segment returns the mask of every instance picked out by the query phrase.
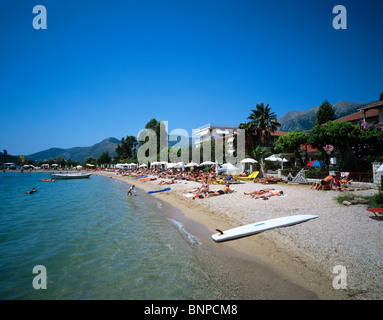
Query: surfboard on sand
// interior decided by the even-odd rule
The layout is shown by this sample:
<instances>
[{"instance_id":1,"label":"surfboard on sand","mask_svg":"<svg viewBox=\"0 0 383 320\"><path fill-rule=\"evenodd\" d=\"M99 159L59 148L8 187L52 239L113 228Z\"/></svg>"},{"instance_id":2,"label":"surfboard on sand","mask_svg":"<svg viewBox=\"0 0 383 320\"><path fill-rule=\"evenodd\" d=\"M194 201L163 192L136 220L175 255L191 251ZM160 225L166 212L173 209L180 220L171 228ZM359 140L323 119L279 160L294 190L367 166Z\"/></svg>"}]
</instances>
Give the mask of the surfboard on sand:
<instances>
[{"instance_id":1,"label":"surfboard on sand","mask_svg":"<svg viewBox=\"0 0 383 320\"><path fill-rule=\"evenodd\" d=\"M319 217L315 215L295 215L293 216L289 216L267 220L246 225L224 231L217 229L218 233L212 235L212 239L217 242L229 240L242 237L248 236L268 230L291 225L307 221Z\"/></svg>"},{"instance_id":2,"label":"surfboard on sand","mask_svg":"<svg viewBox=\"0 0 383 320\"><path fill-rule=\"evenodd\" d=\"M160 192L172 190L168 187L161 190L149 191L148 190L148 194L151 194Z\"/></svg>"}]
</instances>

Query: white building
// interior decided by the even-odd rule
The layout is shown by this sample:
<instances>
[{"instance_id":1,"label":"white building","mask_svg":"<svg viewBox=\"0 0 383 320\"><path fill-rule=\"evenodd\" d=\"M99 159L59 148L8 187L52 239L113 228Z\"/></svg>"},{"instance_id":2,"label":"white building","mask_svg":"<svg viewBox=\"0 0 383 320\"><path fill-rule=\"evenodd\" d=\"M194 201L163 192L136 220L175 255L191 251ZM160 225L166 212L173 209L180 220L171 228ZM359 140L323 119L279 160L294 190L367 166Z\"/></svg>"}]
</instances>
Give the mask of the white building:
<instances>
[{"instance_id":1,"label":"white building","mask_svg":"<svg viewBox=\"0 0 383 320\"><path fill-rule=\"evenodd\" d=\"M237 132L238 126L228 126L212 124L209 123L201 127L194 129L193 133L196 138L194 141L196 147L199 147L203 142L210 141L214 135L214 139L221 139L225 136L227 138L226 143L227 150L230 154L234 151L233 144L234 137Z\"/></svg>"}]
</instances>

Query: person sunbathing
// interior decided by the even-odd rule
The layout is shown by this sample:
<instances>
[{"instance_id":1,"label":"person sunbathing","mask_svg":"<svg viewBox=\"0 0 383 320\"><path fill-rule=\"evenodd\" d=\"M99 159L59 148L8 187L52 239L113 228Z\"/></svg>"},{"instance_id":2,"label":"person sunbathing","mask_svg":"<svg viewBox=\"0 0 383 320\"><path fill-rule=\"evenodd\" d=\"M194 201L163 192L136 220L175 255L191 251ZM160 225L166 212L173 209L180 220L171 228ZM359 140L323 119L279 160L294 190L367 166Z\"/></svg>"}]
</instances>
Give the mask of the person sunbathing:
<instances>
[{"instance_id":1,"label":"person sunbathing","mask_svg":"<svg viewBox=\"0 0 383 320\"><path fill-rule=\"evenodd\" d=\"M234 190L232 189L230 189L228 182L223 188L209 193L205 196L207 198L211 196L216 196L225 194L234 192Z\"/></svg>"},{"instance_id":2,"label":"person sunbathing","mask_svg":"<svg viewBox=\"0 0 383 320\"><path fill-rule=\"evenodd\" d=\"M281 196L283 193L283 191L276 191L274 192L269 192L262 194L256 195L252 195L251 198L258 199L260 198L267 199L274 196Z\"/></svg>"},{"instance_id":3,"label":"person sunbathing","mask_svg":"<svg viewBox=\"0 0 383 320\"><path fill-rule=\"evenodd\" d=\"M192 189L193 190L186 190L182 193L196 193L198 195L200 193L207 193L209 191L209 187L208 178L207 180L206 178L205 183L202 184L201 187Z\"/></svg>"},{"instance_id":4,"label":"person sunbathing","mask_svg":"<svg viewBox=\"0 0 383 320\"><path fill-rule=\"evenodd\" d=\"M269 188L271 189L266 189L258 190L246 193L246 192L243 193L246 195L262 194L269 192L276 189L272 188Z\"/></svg>"},{"instance_id":5,"label":"person sunbathing","mask_svg":"<svg viewBox=\"0 0 383 320\"><path fill-rule=\"evenodd\" d=\"M164 184L168 185L178 183L178 182L173 179L170 181L161 180L158 184L159 185L166 185Z\"/></svg>"}]
</instances>

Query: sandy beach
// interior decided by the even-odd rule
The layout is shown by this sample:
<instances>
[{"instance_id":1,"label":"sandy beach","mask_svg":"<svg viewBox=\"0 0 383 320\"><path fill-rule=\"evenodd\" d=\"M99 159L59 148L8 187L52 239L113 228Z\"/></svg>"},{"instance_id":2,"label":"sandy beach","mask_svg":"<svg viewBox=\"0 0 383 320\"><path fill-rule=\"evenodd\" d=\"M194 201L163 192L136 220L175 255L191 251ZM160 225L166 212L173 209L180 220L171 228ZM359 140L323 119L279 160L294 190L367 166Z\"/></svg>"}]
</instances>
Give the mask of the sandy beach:
<instances>
[{"instance_id":1,"label":"sandy beach","mask_svg":"<svg viewBox=\"0 0 383 320\"><path fill-rule=\"evenodd\" d=\"M97 173L124 181L129 184L134 184L145 192L170 187L170 191L151 195L177 209L171 213L175 219L181 222L189 233L200 239L204 247L206 266L211 270L216 270L216 274L211 275L231 292L229 298L248 299L383 299L383 254L381 247L383 240L383 219L375 218L373 214L367 211L365 205L345 206L337 203L335 199L339 192L310 190L310 186L279 184L264 184L249 182L231 185L235 193L202 199L194 199L183 196L183 191L201 186L198 182L186 181L165 186L158 185L159 180L143 182L136 179L120 176L113 172ZM259 221L297 214L318 214L318 218L298 225L272 230L241 239L216 244L211 238L216 228L224 230ZM283 191L286 196L270 198L267 202L261 199L252 199L243 193L271 187ZM347 272L346 281L346 289L334 289L333 282L339 274L333 267L343 266ZM374 195L377 189L351 191L358 195ZM220 185L211 185L210 190L219 189Z\"/></svg>"}]
</instances>

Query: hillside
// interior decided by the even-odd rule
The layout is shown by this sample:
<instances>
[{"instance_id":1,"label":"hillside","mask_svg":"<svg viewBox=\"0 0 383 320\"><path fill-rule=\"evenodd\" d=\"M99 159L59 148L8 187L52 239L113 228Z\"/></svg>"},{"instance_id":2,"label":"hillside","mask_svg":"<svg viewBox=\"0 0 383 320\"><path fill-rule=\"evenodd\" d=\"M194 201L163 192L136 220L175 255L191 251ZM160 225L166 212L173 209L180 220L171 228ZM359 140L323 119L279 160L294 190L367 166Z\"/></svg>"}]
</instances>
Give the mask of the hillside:
<instances>
[{"instance_id":1,"label":"hillside","mask_svg":"<svg viewBox=\"0 0 383 320\"><path fill-rule=\"evenodd\" d=\"M60 156L65 159L70 159L75 161L79 161L83 162L90 157L99 157L103 152L108 151L110 156L113 157L116 155L115 148L122 142L116 138L110 137L92 146L84 147L75 147L66 149L58 148L52 148L48 149L32 154L24 156L26 159L39 160L46 160Z\"/></svg>"},{"instance_id":2,"label":"hillside","mask_svg":"<svg viewBox=\"0 0 383 320\"><path fill-rule=\"evenodd\" d=\"M318 106L311 109L302 111L290 111L277 120L281 125L280 130L283 131L290 132L296 130L303 130L301 131L310 130L315 124L316 118L316 114L320 106ZM335 112L335 118L337 119L356 112L361 108L375 102L360 103L356 103L343 100L333 105Z\"/></svg>"}]
</instances>

